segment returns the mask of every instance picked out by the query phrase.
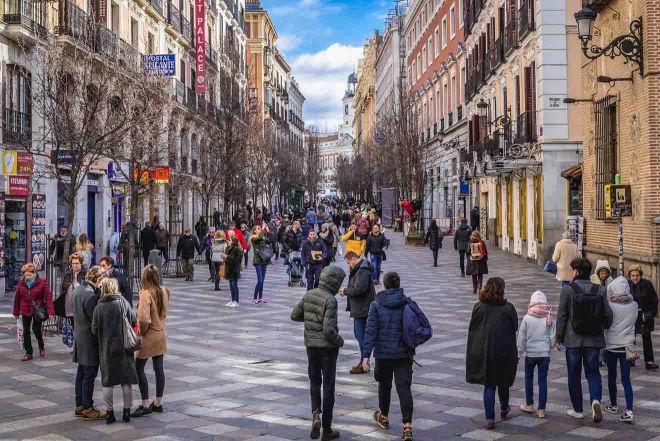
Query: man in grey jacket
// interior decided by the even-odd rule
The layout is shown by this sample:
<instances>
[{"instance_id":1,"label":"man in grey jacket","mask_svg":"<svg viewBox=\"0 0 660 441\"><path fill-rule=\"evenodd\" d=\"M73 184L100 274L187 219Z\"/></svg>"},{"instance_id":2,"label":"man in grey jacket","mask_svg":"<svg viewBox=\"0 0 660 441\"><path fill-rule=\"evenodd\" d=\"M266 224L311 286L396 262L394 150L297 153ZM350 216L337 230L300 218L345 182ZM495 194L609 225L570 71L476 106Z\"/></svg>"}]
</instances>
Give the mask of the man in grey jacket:
<instances>
[{"instance_id":1,"label":"man in grey jacket","mask_svg":"<svg viewBox=\"0 0 660 441\"><path fill-rule=\"evenodd\" d=\"M78 364L75 386L75 416L81 417L85 419L100 419L105 418L105 413L97 409L93 405L94 382L99 370L99 360L97 339L90 329L94 310L97 304L98 297L97 292L102 280L106 277L106 272L99 266L94 266L86 273L86 282L80 285L74 290L72 299L74 323L73 361Z\"/></svg>"},{"instance_id":2,"label":"man in grey jacket","mask_svg":"<svg viewBox=\"0 0 660 441\"><path fill-rule=\"evenodd\" d=\"M584 419L581 377L581 366L584 365L585 374L588 384L593 420L596 424L602 421L602 382L599 370L600 352L605 346L604 330L612 326L613 314L608 302L604 287L592 284L589 280L592 268L591 262L579 256L570 262L570 266L573 276L573 283L561 288L558 312L555 349L560 350L565 346L568 377L568 385L572 406L568 411L568 415L578 419ZM577 295L583 300L578 310L575 302ZM577 324L581 329L574 329Z\"/></svg>"},{"instance_id":3,"label":"man in grey jacket","mask_svg":"<svg viewBox=\"0 0 660 441\"><path fill-rule=\"evenodd\" d=\"M312 428L310 435L311 439L318 439L320 435L320 429L323 428L323 441L339 438L339 432L331 428L335 396L336 365L339 349L344 343L343 338L339 335L337 323L337 315L338 305L335 296L339 290L346 275L342 269L336 266L330 266L322 269L318 288L308 291L294 308L291 315L293 321L304 322L304 342L306 347L308 359L308 370L313 417ZM321 399L321 383L323 387L323 399Z\"/></svg>"}]
</instances>

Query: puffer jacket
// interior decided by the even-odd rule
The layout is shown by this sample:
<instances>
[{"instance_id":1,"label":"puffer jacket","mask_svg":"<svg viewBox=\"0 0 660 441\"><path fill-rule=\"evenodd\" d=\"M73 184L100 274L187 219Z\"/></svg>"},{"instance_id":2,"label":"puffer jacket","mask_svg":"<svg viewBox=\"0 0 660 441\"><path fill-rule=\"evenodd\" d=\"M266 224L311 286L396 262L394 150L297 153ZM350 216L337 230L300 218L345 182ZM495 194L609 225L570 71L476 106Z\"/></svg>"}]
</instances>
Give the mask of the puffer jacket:
<instances>
[{"instance_id":1,"label":"puffer jacket","mask_svg":"<svg viewBox=\"0 0 660 441\"><path fill-rule=\"evenodd\" d=\"M15 317L22 316L34 316L34 303L45 308L49 316L55 316L55 311L51 292L47 282L44 278L37 276L37 279L31 288L27 286L23 277L20 278L16 288L13 306L13 314Z\"/></svg>"},{"instance_id":2,"label":"puffer jacket","mask_svg":"<svg viewBox=\"0 0 660 441\"><path fill-rule=\"evenodd\" d=\"M382 234L375 235L371 233L367 238L366 242L365 251L365 255L369 254L376 255L383 255L383 249L386 248L387 242L386 237Z\"/></svg>"},{"instance_id":3,"label":"puffer jacket","mask_svg":"<svg viewBox=\"0 0 660 441\"><path fill-rule=\"evenodd\" d=\"M443 237L444 238L442 233L438 227L434 228L430 227L429 228L425 236L424 243L429 245L431 250L442 248Z\"/></svg>"},{"instance_id":4,"label":"puffer jacket","mask_svg":"<svg viewBox=\"0 0 660 441\"><path fill-rule=\"evenodd\" d=\"M350 313L350 317L355 318L367 318L368 316L370 305L373 301L375 297L375 290L372 278L372 266L366 259L362 259L350 272L348 284L344 291L344 293L347 298L347 309Z\"/></svg>"},{"instance_id":5,"label":"puffer jacket","mask_svg":"<svg viewBox=\"0 0 660 441\"><path fill-rule=\"evenodd\" d=\"M291 315L292 321L304 322L304 343L306 347L315 348L337 348L342 347L344 343L343 339L339 334L337 322L338 308L338 303L335 297L341 286L346 275L344 271L338 266L330 266L323 269L319 281L319 287L308 291L294 308Z\"/></svg>"},{"instance_id":6,"label":"puffer jacket","mask_svg":"<svg viewBox=\"0 0 660 441\"><path fill-rule=\"evenodd\" d=\"M456 231L454 237L454 246L455 250L466 251L468 248L471 231L469 226L463 223Z\"/></svg>"},{"instance_id":7,"label":"puffer jacket","mask_svg":"<svg viewBox=\"0 0 660 441\"><path fill-rule=\"evenodd\" d=\"M613 318L611 326L605 330L605 349L610 350L620 349L635 343L635 325L638 315L638 304L634 301L627 304L621 304L608 302L613 314Z\"/></svg>"},{"instance_id":8,"label":"puffer jacket","mask_svg":"<svg viewBox=\"0 0 660 441\"><path fill-rule=\"evenodd\" d=\"M304 239L302 230L298 229L298 231L294 231L293 228L284 234L284 242L288 248L288 250L295 251L300 251L301 249L302 243Z\"/></svg>"},{"instance_id":9,"label":"puffer jacket","mask_svg":"<svg viewBox=\"0 0 660 441\"><path fill-rule=\"evenodd\" d=\"M227 246L226 240L222 239L214 239L210 248L210 260L213 262L223 262L224 258L223 259L223 254Z\"/></svg>"},{"instance_id":10,"label":"puffer jacket","mask_svg":"<svg viewBox=\"0 0 660 441\"><path fill-rule=\"evenodd\" d=\"M375 359L398 359L410 357L415 351L405 344L402 334L402 327L403 309L408 300L401 289L390 289L379 292L375 299L370 305L366 329L365 339L362 357L369 358L373 349Z\"/></svg>"}]
</instances>

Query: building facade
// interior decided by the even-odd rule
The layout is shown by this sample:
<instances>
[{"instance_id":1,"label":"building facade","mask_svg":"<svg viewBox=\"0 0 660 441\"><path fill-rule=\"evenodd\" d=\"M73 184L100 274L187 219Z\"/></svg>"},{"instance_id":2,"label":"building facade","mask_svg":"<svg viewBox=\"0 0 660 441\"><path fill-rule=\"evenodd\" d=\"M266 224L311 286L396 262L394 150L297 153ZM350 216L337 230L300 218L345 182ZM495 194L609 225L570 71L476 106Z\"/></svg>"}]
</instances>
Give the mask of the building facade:
<instances>
[{"instance_id":1,"label":"building facade","mask_svg":"<svg viewBox=\"0 0 660 441\"><path fill-rule=\"evenodd\" d=\"M624 272L633 264L641 264L645 276L660 286L658 263L660 259L660 201L658 187L660 180L660 128L657 102L660 95L660 81L654 72L660 71L660 48L654 43L660 30L660 16L657 6L653 2L612 0L593 5L592 10L596 12L594 27L600 33L594 33L587 46L606 47L615 37L630 34L633 22L641 20L643 34L636 33L643 43L643 70L635 60L624 64L624 57L587 59L578 48L580 54L582 87L571 97L586 100L568 106L584 116L582 131L584 146L581 178L583 184L581 197L583 207L586 238L584 251L589 260L607 259L614 272L618 274L619 246L616 220L610 216L606 200L606 185L615 184L617 174L622 184L631 186L631 215L622 218ZM571 42L581 45L577 35L569 35ZM599 80L599 76L625 80L611 82L606 78Z\"/></svg>"},{"instance_id":2,"label":"building facade","mask_svg":"<svg viewBox=\"0 0 660 441\"><path fill-rule=\"evenodd\" d=\"M376 127L375 102L375 69L376 59L382 39L378 31L375 31L373 36L365 41L363 48L363 57L358 61L357 78L357 83L353 105L354 109L353 132L353 136L355 140L355 145L358 150L365 144L374 142Z\"/></svg>"},{"instance_id":3,"label":"building facade","mask_svg":"<svg viewBox=\"0 0 660 441\"><path fill-rule=\"evenodd\" d=\"M462 159L469 178L473 203L479 207L481 233L493 244L535 262L541 263L550 258L555 244L565 229L569 208L567 182L560 177L562 169L579 163L581 152L581 114L578 108L566 108L562 98L579 94L579 76L580 62L572 15L579 7L579 0L549 2L534 0L465 0L463 7L467 56L465 92L469 122L469 149Z\"/></svg>"}]
</instances>

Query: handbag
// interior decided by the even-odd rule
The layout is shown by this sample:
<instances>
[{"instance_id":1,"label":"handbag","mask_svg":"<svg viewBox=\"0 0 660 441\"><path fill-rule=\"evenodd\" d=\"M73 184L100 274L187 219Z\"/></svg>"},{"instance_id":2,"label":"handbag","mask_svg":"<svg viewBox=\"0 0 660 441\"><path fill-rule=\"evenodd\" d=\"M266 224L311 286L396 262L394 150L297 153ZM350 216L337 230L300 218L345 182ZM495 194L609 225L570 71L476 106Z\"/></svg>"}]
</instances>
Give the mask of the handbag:
<instances>
[{"instance_id":1,"label":"handbag","mask_svg":"<svg viewBox=\"0 0 660 441\"><path fill-rule=\"evenodd\" d=\"M626 355L626 360L631 361L635 361L639 359L640 357L639 353L636 348L634 344L633 345L629 345L625 347Z\"/></svg>"},{"instance_id":2,"label":"handbag","mask_svg":"<svg viewBox=\"0 0 660 441\"><path fill-rule=\"evenodd\" d=\"M73 329L69 321L69 319L65 318L63 323L62 334L62 341L67 347L71 348L73 345Z\"/></svg>"},{"instance_id":3,"label":"handbag","mask_svg":"<svg viewBox=\"0 0 660 441\"><path fill-rule=\"evenodd\" d=\"M272 258L274 254L272 247L269 245L264 245L259 251L259 255L263 262L268 263L269 263Z\"/></svg>"},{"instance_id":4,"label":"handbag","mask_svg":"<svg viewBox=\"0 0 660 441\"><path fill-rule=\"evenodd\" d=\"M121 309L123 320L123 346L126 351L133 352L139 350L141 347L141 338L135 331L131 325L128 319L127 315L128 309L127 311L124 301L120 300L121 304Z\"/></svg>"},{"instance_id":5,"label":"handbag","mask_svg":"<svg viewBox=\"0 0 660 441\"><path fill-rule=\"evenodd\" d=\"M219 267L218 271L218 275L220 278L224 278L225 274L225 263L222 263Z\"/></svg>"},{"instance_id":6,"label":"handbag","mask_svg":"<svg viewBox=\"0 0 660 441\"><path fill-rule=\"evenodd\" d=\"M46 309L45 306L40 306L33 301L34 314L33 316L34 320L41 323L46 321L49 317Z\"/></svg>"},{"instance_id":7,"label":"handbag","mask_svg":"<svg viewBox=\"0 0 660 441\"><path fill-rule=\"evenodd\" d=\"M382 261L386 261L387 260L387 256L384 250L382 253Z\"/></svg>"},{"instance_id":8,"label":"handbag","mask_svg":"<svg viewBox=\"0 0 660 441\"><path fill-rule=\"evenodd\" d=\"M551 261L546 261L546 262L544 266L544 271L553 274L557 275L557 266L555 262Z\"/></svg>"}]
</instances>

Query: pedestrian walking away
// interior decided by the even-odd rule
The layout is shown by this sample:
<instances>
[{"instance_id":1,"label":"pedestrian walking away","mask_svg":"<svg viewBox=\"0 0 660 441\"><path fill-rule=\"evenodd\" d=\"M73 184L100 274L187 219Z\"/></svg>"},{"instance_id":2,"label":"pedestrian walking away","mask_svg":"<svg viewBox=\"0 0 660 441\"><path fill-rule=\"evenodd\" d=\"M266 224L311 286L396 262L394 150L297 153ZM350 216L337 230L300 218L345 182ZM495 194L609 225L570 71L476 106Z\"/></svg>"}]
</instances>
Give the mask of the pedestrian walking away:
<instances>
[{"instance_id":1,"label":"pedestrian walking away","mask_svg":"<svg viewBox=\"0 0 660 441\"><path fill-rule=\"evenodd\" d=\"M433 258L433 266L436 267L438 266L438 257L439 251L442 247L443 235L439 228L435 219L432 219L424 239L424 244L428 244L432 252Z\"/></svg>"},{"instance_id":2,"label":"pedestrian walking away","mask_svg":"<svg viewBox=\"0 0 660 441\"><path fill-rule=\"evenodd\" d=\"M75 325L74 329L73 362L78 364L75 385L75 416L79 416L85 419L104 419L106 414L93 406L93 395L95 379L99 369L99 355L97 338L92 332L92 320L98 299L99 289L103 280L106 276L105 271L99 266L92 266L86 275L85 282L79 285L73 292L72 306Z\"/></svg>"},{"instance_id":3,"label":"pedestrian walking away","mask_svg":"<svg viewBox=\"0 0 660 441\"><path fill-rule=\"evenodd\" d=\"M322 270L318 288L307 291L300 302L294 308L291 315L292 320L305 323L304 330L304 343L307 351L312 415L312 426L310 438L317 439L321 436L321 427L323 431L322 441L339 438L339 432L332 429L332 424L335 395L336 364L339 350L345 342L339 333L337 324L338 320L338 304L335 296L338 292L346 275L342 269L336 266L329 266Z\"/></svg>"},{"instance_id":4,"label":"pedestrian walking away","mask_svg":"<svg viewBox=\"0 0 660 441\"><path fill-rule=\"evenodd\" d=\"M226 239L224 234L221 230L214 233L214 239L210 248L210 260L213 266L212 273L214 284L214 291L220 291L220 280L221 278L220 271L223 264L226 245Z\"/></svg>"},{"instance_id":5,"label":"pedestrian walking away","mask_svg":"<svg viewBox=\"0 0 660 441\"><path fill-rule=\"evenodd\" d=\"M157 242L155 231L151 224L147 221L145 221L145 225L140 234L140 240L142 249L143 261L145 267L148 263L148 260L150 251L156 248ZM128 249L127 252L131 252Z\"/></svg>"},{"instance_id":6,"label":"pedestrian walking away","mask_svg":"<svg viewBox=\"0 0 660 441\"><path fill-rule=\"evenodd\" d=\"M204 243L204 240L207 235L209 228L207 223L203 216L200 216L199 220L197 222L194 227L195 229L196 235L200 243Z\"/></svg>"},{"instance_id":7,"label":"pedestrian walking away","mask_svg":"<svg viewBox=\"0 0 660 441\"><path fill-rule=\"evenodd\" d=\"M38 345L40 358L45 357L45 345L42 333L42 323L47 317L55 315L55 310L50 289L46 280L38 275L35 264L30 263L22 266L21 270L22 276L19 280L16 289L13 305L13 315L16 320L21 320L23 331L23 348L25 352L22 358L23 361L28 361L33 359L33 351L31 333L31 329L35 335Z\"/></svg>"},{"instance_id":8,"label":"pedestrian walking away","mask_svg":"<svg viewBox=\"0 0 660 441\"><path fill-rule=\"evenodd\" d=\"M184 234L179 239L177 246L177 259L181 258L184 277L185 281L193 281L194 275L194 263L195 253L200 254L201 256L202 250L198 238L192 234L192 230L188 227L184 230Z\"/></svg>"},{"instance_id":9,"label":"pedestrian walking away","mask_svg":"<svg viewBox=\"0 0 660 441\"><path fill-rule=\"evenodd\" d=\"M162 254L165 264L169 259L170 234L166 228L164 223L159 223L159 228L155 231L156 243L156 247Z\"/></svg>"},{"instance_id":10,"label":"pedestrian walking away","mask_svg":"<svg viewBox=\"0 0 660 441\"><path fill-rule=\"evenodd\" d=\"M364 345L362 354L363 360L363 370L368 372L370 368L369 360L373 350L375 361L374 377L378 383L378 409L374 414L374 419L381 428L388 429L392 382L394 379L403 419L403 431L401 439L405 441L412 441L413 396L411 392L414 349L407 346L403 338L403 310L408 301L403 291L400 287L400 277L398 273L390 272L384 275L383 283L385 290L377 294L369 309Z\"/></svg>"},{"instance_id":11,"label":"pedestrian walking away","mask_svg":"<svg viewBox=\"0 0 660 441\"><path fill-rule=\"evenodd\" d=\"M658 365L655 362L651 334L654 330L654 320L658 313L658 298L652 283L648 280L643 278L643 271L639 265L632 265L628 271L629 283L632 295L638 305L638 316L635 328L635 334L641 334L643 347L644 360L646 369L654 371L658 369ZM634 367L634 360L632 364Z\"/></svg>"},{"instance_id":12,"label":"pedestrian walking away","mask_svg":"<svg viewBox=\"0 0 660 441\"><path fill-rule=\"evenodd\" d=\"M461 272L461 276L465 278L465 265L466 255L469 245L471 232L470 228L467 223L467 219L461 219L459 227L456 231L454 235L454 249L458 251L459 255L459 264Z\"/></svg>"},{"instance_id":13,"label":"pedestrian walking away","mask_svg":"<svg viewBox=\"0 0 660 441\"><path fill-rule=\"evenodd\" d=\"M568 285L572 280L572 274L570 266L570 262L575 258L579 256L578 248L576 244L572 241L570 232L564 232L560 241L556 243L552 258L552 261L556 263L557 269L556 279L560 282L562 286Z\"/></svg>"},{"instance_id":14,"label":"pedestrian walking away","mask_svg":"<svg viewBox=\"0 0 660 441\"><path fill-rule=\"evenodd\" d=\"M470 214L470 226L472 231L479 230L480 226L480 215L479 208L480 207L476 206L471 209Z\"/></svg>"},{"instance_id":15,"label":"pedestrian walking away","mask_svg":"<svg viewBox=\"0 0 660 441\"><path fill-rule=\"evenodd\" d=\"M372 277L374 285L380 285L380 278L382 263L384 259L385 250L388 246L389 242L382 232L379 225L373 225L371 233L366 239L365 252L365 258L369 258L373 269Z\"/></svg>"},{"instance_id":16,"label":"pedestrian walking away","mask_svg":"<svg viewBox=\"0 0 660 441\"><path fill-rule=\"evenodd\" d=\"M310 229L307 240L302 243L302 263L307 280L307 291L318 287L321 271L323 269L324 261L327 255L327 249L324 241L317 237L317 233L313 230Z\"/></svg>"},{"instance_id":17,"label":"pedestrian walking away","mask_svg":"<svg viewBox=\"0 0 660 441\"><path fill-rule=\"evenodd\" d=\"M568 379L568 386L572 407L567 412L569 416L579 419L584 419L581 375L583 365L588 385L593 421L599 424L602 420L602 383L599 367L599 353L605 346L604 330L611 326L613 317L606 295L605 287L599 284L593 284L590 280L592 265L588 259L577 257L570 264L573 280L571 284L561 288L557 318L557 326L555 348L560 351L565 348Z\"/></svg>"},{"instance_id":18,"label":"pedestrian walking away","mask_svg":"<svg viewBox=\"0 0 660 441\"><path fill-rule=\"evenodd\" d=\"M620 276L612 281L607 288L607 296L613 317L611 325L605 332L605 345L604 358L608 368L608 387L610 404L604 409L611 414L619 414L619 408L617 398L617 365L620 365L621 382L624 392L626 407L619 421L633 423L633 390L630 373L630 358L634 359L639 357L634 349L635 337L635 325L638 314L638 306L631 293L629 283L624 277Z\"/></svg>"},{"instance_id":19,"label":"pedestrian walking away","mask_svg":"<svg viewBox=\"0 0 660 441\"><path fill-rule=\"evenodd\" d=\"M521 321L517 339L518 359L526 356L524 364L525 372L525 403L520 406L521 411L528 413L536 413L539 418L544 418L547 400L547 378L550 361L550 353L555 342L556 330L556 321L552 319L551 309L543 292L537 291L531 295L527 313ZM538 407L534 407L534 373L537 369L539 393L538 397Z\"/></svg>"},{"instance_id":20,"label":"pedestrian walking away","mask_svg":"<svg viewBox=\"0 0 660 441\"><path fill-rule=\"evenodd\" d=\"M482 240L479 231L474 230L471 234L468 246L468 264L466 270L467 274L471 275L473 286L473 293L477 294L478 290L482 288L483 284L483 276L488 273L488 255L486 245Z\"/></svg>"},{"instance_id":21,"label":"pedestrian walking away","mask_svg":"<svg viewBox=\"0 0 660 441\"><path fill-rule=\"evenodd\" d=\"M361 374L370 372L364 370L363 363L361 355L363 351L367 319L370 305L375 297L375 290L372 277L372 269L370 263L352 251L346 253L345 259L350 269L349 280L346 288L342 288L339 292L340 295L347 297L347 309L350 313L350 317L354 319L354 335L359 344L360 352L360 359L356 365L351 368L350 374Z\"/></svg>"},{"instance_id":22,"label":"pedestrian walking away","mask_svg":"<svg viewBox=\"0 0 660 441\"><path fill-rule=\"evenodd\" d=\"M506 419L510 411L509 398L509 390L515 381L518 358L518 352L516 344L516 332L518 328L518 317L514 306L505 299L505 281L497 276L488 280L485 286L480 290L479 300L474 306L469 326L466 355L466 381L471 384L479 384L484 386L483 400L486 420L486 429L491 430L495 429L495 398L496 390L499 397L502 421Z\"/></svg>"},{"instance_id":23,"label":"pedestrian walking away","mask_svg":"<svg viewBox=\"0 0 660 441\"><path fill-rule=\"evenodd\" d=\"M101 283L98 304L94 310L91 329L92 333L96 336L99 350L99 358L103 391L103 397L106 407L106 425L116 422L113 405L113 396L114 386L121 385L123 399L123 422L129 423L132 404L132 385L138 384L138 379L133 352L124 347L124 333L126 320L133 328L137 322L136 316L130 305L121 294L117 280L113 278L106 277Z\"/></svg>"},{"instance_id":24,"label":"pedestrian walking away","mask_svg":"<svg viewBox=\"0 0 660 441\"><path fill-rule=\"evenodd\" d=\"M167 352L167 341L166 322L169 299L169 290L161 285L160 278L157 268L149 264L143 271L141 277L141 288L137 312L137 317L140 335L142 340L140 349L136 354L136 367L142 403L130 416L135 417L141 417L155 412L162 413L164 408L162 404L165 384L164 363L164 356ZM150 403L149 386L145 371L146 362L151 358L156 381L156 395L154 401Z\"/></svg>"}]
</instances>

